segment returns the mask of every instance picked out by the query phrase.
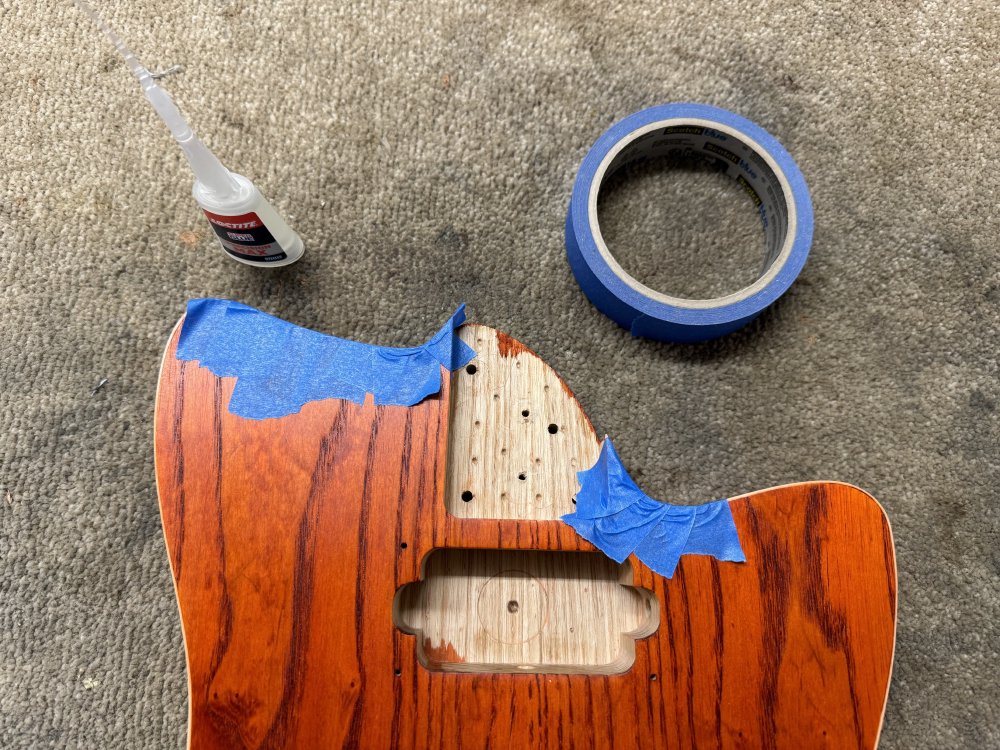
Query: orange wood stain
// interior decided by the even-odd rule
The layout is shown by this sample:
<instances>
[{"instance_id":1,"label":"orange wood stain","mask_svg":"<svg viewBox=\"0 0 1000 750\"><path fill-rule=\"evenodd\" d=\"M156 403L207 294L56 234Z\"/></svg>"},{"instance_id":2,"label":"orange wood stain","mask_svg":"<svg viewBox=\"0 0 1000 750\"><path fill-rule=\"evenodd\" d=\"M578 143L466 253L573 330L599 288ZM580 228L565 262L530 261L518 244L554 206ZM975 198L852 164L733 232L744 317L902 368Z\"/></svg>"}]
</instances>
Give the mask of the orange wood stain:
<instances>
[{"instance_id":1,"label":"orange wood stain","mask_svg":"<svg viewBox=\"0 0 1000 750\"><path fill-rule=\"evenodd\" d=\"M431 639L425 639L423 645L423 649L428 661L432 664L452 663L463 662L463 657L457 653L452 643L446 642L440 642L435 645Z\"/></svg>"},{"instance_id":2,"label":"orange wood stain","mask_svg":"<svg viewBox=\"0 0 1000 750\"><path fill-rule=\"evenodd\" d=\"M523 343L506 334L498 332L497 340L501 357L512 357L524 353L534 354Z\"/></svg>"},{"instance_id":3,"label":"orange wood stain","mask_svg":"<svg viewBox=\"0 0 1000 750\"><path fill-rule=\"evenodd\" d=\"M299 414L255 422L226 411L235 381L175 358L176 330L164 359L156 406L156 459L161 515L185 635L190 695L190 748L640 748L873 747L880 731L894 648L896 574L891 532L881 507L862 490L836 483L805 483L752 493L731 502L748 563L736 564L686 555L671 580L655 575L634 558L635 585L653 590L661 607L660 628L637 643L634 668L621 675L478 674L431 671L418 664L415 639L393 626L392 603L398 587L419 579L421 562L432 549L445 547L563 550L594 549L560 521L462 520L446 514L443 496L448 424L448 377L441 393L410 408L330 400L308 403ZM427 649L443 659L455 660L446 642Z\"/></svg>"}]
</instances>

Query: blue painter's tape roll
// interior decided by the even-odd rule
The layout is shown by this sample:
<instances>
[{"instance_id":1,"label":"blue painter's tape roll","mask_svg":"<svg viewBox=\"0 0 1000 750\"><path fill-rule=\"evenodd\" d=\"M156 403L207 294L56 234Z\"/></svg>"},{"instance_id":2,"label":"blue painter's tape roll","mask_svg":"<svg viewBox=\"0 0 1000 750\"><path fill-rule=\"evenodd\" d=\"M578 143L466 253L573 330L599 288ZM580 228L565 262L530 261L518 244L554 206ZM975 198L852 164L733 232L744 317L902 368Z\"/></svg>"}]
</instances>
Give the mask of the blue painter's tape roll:
<instances>
[{"instance_id":1,"label":"blue painter's tape roll","mask_svg":"<svg viewBox=\"0 0 1000 750\"><path fill-rule=\"evenodd\" d=\"M652 107L628 116L605 132L586 156L576 177L566 223L566 243L569 262L581 288L596 307L637 336L680 342L697 342L725 335L749 323L788 289L804 266L812 241L813 211L809 193L802 174L786 150L768 132L748 120L718 107L681 103ZM643 160L661 157L696 164L710 170L725 173L736 181L752 199L761 217L767 254L761 275L753 284L726 296L701 300L675 297L650 289L625 271L608 249L601 234L597 216L597 201L602 184L612 173Z\"/></svg>"}]
</instances>

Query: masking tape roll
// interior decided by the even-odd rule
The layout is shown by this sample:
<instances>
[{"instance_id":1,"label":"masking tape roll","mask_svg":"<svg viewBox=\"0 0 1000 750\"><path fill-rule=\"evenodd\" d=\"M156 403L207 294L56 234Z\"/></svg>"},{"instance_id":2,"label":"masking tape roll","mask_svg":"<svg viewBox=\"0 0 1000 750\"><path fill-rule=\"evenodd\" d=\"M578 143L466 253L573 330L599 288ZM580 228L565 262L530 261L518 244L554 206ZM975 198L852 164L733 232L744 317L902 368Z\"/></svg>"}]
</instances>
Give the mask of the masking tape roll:
<instances>
[{"instance_id":1,"label":"masking tape roll","mask_svg":"<svg viewBox=\"0 0 1000 750\"><path fill-rule=\"evenodd\" d=\"M788 289L804 266L812 241L813 211L809 193L802 174L786 150L760 126L725 110L705 105L679 103L652 107L628 116L605 132L586 155L576 177L566 223L566 244L569 263L584 293L598 309L637 336L680 342L697 342L725 335L749 323ZM755 203L764 230L766 253L762 274L755 282L734 293L710 299L692 299L670 296L649 288L625 271L609 250L601 234L597 214L598 195L605 180L620 169L656 157L675 158L726 174L737 182Z\"/></svg>"}]
</instances>

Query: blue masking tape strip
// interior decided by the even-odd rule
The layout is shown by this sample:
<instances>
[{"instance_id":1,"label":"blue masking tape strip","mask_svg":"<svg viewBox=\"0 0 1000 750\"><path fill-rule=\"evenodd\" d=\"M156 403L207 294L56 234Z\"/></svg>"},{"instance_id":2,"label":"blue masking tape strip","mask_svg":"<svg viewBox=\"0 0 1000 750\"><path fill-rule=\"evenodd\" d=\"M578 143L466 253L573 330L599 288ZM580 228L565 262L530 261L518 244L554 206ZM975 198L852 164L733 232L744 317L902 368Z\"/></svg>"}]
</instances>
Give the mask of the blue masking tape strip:
<instances>
[{"instance_id":1,"label":"blue masking tape strip","mask_svg":"<svg viewBox=\"0 0 1000 750\"><path fill-rule=\"evenodd\" d=\"M583 537L618 562L622 562L632 553L652 571L671 578L682 554L709 555L723 561L744 562L745 558L727 499L698 506L679 506L658 502L642 492L625 470L609 438L605 438L598 460L589 470L577 472L581 487L576 496L576 512L561 517Z\"/></svg>"},{"instance_id":2,"label":"blue masking tape strip","mask_svg":"<svg viewBox=\"0 0 1000 750\"><path fill-rule=\"evenodd\" d=\"M229 406L230 413L254 419L279 417L298 412L306 402L334 397L362 403L367 393L373 393L375 404L412 405L441 390L441 365L452 371L460 368L476 356L474 351L457 337L455 331L465 318L463 304L433 338L421 347L410 348L380 347L328 336L287 322L240 303L222 299L190 300L177 346L177 359L195 360L218 376L238 378Z\"/></svg>"},{"instance_id":3,"label":"blue masking tape strip","mask_svg":"<svg viewBox=\"0 0 1000 750\"><path fill-rule=\"evenodd\" d=\"M813 233L813 210L805 180L789 153L765 130L742 117L715 107L693 104L669 104L642 110L613 125L593 146L578 170L567 217L565 235L568 260L582 290L596 307L637 336L680 342L696 342L722 336L747 324L782 295L799 275L808 255ZM681 299L655 291L629 275L607 249L597 219L597 198L603 181L614 172L638 162L654 158L729 175L748 194L757 209L764 232L767 254L759 280L733 294L706 300Z\"/></svg>"}]
</instances>

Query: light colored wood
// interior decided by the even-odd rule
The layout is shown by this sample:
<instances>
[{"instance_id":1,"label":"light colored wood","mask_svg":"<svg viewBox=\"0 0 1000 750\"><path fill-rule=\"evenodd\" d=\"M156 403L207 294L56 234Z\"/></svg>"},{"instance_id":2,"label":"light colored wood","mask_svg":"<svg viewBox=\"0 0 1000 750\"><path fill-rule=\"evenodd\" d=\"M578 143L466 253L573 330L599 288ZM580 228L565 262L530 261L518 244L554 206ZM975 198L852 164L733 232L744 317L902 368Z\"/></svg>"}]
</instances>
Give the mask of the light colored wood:
<instances>
[{"instance_id":1,"label":"light colored wood","mask_svg":"<svg viewBox=\"0 0 1000 750\"><path fill-rule=\"evenodd\" d=\"M461 518L553 520L573 511L573 498L578 487L576 472L593 466L599 452L599 441L590 422L565 383L541 358L507 335L482 325L465 325L458 335L478 353L469 366L453 373L448 472L445 503L449 513Z\"/></svg>"},{"instance_id":2,"label":"light colored wood","mask_svg":"<svg viewBox=\"0 0 1000 750\"><path fill-rule=\"evenodd\" d=\"M167 349L159 384L155 436L157 480L165 538L180 607L189 669L191 750L274 750L278 748L608 748L872 748L877 741L891 671L896 609L896 570L891 530L879 504L857 488L824 481L754 492L730 501L747 563L724 563L702 556L684 556L671 580L656 575L631 558L635 587L651 591L659 605L659 628L636 642L634 665L622 674L524 674L431 670L422 665L417 638L393 625L393 605L398 591L432 572L434 550L505 550L594 553L595 549L560 521L457 518L445 510L450 378L439 393L410 408L321 400L281 419L248 420L226 411L235 381L175 358L176 331Z\"/></svg>"},{"instance_id":3,"label":"light colored wood","mask_svg":"<svg viewBox=\"0 0 1000 750\"><path fill-rule=\"evenodd\" d=\"M630 563L618 564L598 552L536 552L450 549L433 551L427 559L422 582L403 587L397 596L394 617L399 628L416 635L417 655L428 669L473 672L525 672L615 674L628 670L635 660L635 640L654 633L659 623L659 605L651 591L632 587L632 569Z\"/></svg>"}]
</instances>

